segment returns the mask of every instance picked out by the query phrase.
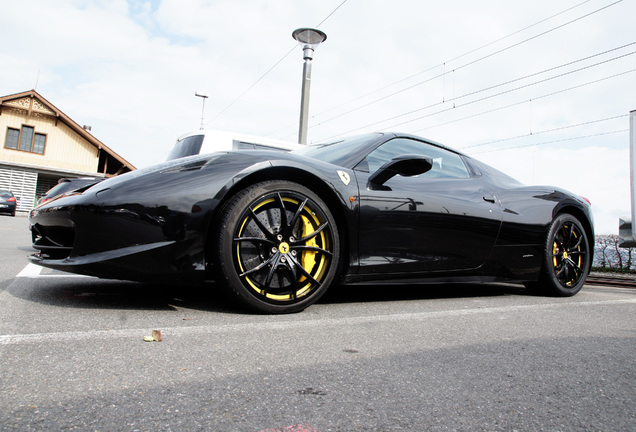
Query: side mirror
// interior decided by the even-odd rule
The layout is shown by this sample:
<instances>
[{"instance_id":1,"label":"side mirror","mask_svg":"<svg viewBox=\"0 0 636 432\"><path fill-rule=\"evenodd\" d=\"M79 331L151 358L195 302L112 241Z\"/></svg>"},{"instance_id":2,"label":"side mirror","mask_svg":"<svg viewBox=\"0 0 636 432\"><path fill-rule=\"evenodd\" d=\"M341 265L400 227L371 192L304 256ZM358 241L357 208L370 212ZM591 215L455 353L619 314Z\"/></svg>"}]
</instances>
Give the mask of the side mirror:
<instances>
[{"instance_id":1,"label":"side mirror","mask_svg":"<svg viewBox=\"0 0 636 432\"><path fill-rule=\"evenodd\" d=\"M383 184L396 175L407 176L414 176L428 172L433 166L432 158L421 155L405 154L396 157L383 165L374 173L369 178L369 182L368 187L373 190L391 190Z\"/></svg>"}]
</instances>

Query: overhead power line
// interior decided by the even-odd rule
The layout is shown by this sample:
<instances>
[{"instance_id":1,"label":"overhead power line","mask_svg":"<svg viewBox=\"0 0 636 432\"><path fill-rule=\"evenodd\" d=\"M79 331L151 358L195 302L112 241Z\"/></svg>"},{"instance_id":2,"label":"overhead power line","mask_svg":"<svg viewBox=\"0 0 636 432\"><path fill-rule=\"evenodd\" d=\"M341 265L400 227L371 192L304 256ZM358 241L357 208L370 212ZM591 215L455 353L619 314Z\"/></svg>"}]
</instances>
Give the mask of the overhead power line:
<instances>
[{"instance_id":1,"label":"overhead power line","mask_svg":"<svg viewBox=\"0 0 636 432\"><path fill-rule=\"evenodd\" d=\"M458 96L444 101L438 102L378 121L345 132L341 135L349 134L359 130L374 126L428 109L438 106L447 104L471 96L491 90L559 69L616 51L636 44L636 41L625 45L572 61L518 78L490 86ZM461 107L479 102L539 84L600 65L632 55L636 54L636 50L632 52L560 74L531 83L468 102L458 106L453 103L453 106L437 112L400 123L395 124L391 127L400 126L433 115L452 110L458 107Z\"/></svg>"},{"instance_id":2,"label":"overhead power line","mask_svg":"<svg viewBox=\"0 0 636 432\"><path fill-rule=\"evenodd\" d=\"M352 99L314 115L313 118L319 117L325 114L344 106L377 93L430 71L462 58L515 35L538 25L574 9L590 1L586 0L582 2L543 19L507 35L480 46L455 57L435 66L433 66L387 85ZM295 123L278 129L268 135L273 135L292 127ZM445 75L441 74L423 82L427 82ZM315 125L318 126L333 119L329 119ZM354 109L351 112L368 106L364 105ZM288 138L294 134L290 134L280 138L283 139ZM341 116L349 113L347 112L340 115Z\"/></svg>"},{"instance_id":3,"label":"overhead power line","mask_svg":"<svg viewBox=\"0 0 636 432\"><path fill-rule=\"evenodd\" d=\"M550 16L525 27L507 35L487 43L464 53L437 65L428 68L372 91L360 96L354 98L348 101L326 110L320 113L316 114L316 116L322 115L346 105L374 94L398 84L409 80L415 77L430 71L467 56L473 53L481 50L489 46L513 36L565 13L591 1L587 0Z\"/></svg>"},{"instance_id":4,"label":"overhead power line","mask_svg":"<svg viewBox=\"0 0 636 432\"><path fill-rule=\"evenodd\" d=\"M475 148L497 143L514 140L522 138L526 138L531 136L535 136L548 133L556 132L577 127L585 126L598 123L614 120L621 118L627 117L629 114L624 114L615 116L602 119L593 120L572 125L564 126L547 130L532 132L527 134L519 135L512 137L504 138L467 146L462 147L458 147L458 149L463 150Z\"/></svg>"},{"instance_id":5,"label":"overhead power line","mask_svg":"<svg viewBox=\"0 0 636 432\"><path fill-rule=\"evenodd\" d=\"M228 110L246 94L254 87L277 66L292 52L297 48L295 44L288 52L269 69L250 86L221 111L205 124L206 127L210 123L215 120L223 114Z\"/></svg>"},{"instance_id":6,"label":"overhead power line","mask_svg":"<svg viewBox=\"0 0 636 432\"><path fill-rule=\"evenodd\" d=\"M320 28L321 25L326 21L342 6L346 3L347 0L344 0L324 19L316 26L316 28Z\"/></svg>"},{"instance_id":7,"label":"overhead power line","mask_svg":"<svg viewBox=\"0 0 636 432\"><path fill-rule=\"evenodd\" d=\"M550 97L559 94L591 85L597 83L605 81L631 73L636 72L636 69L633 69L615 74L574 86L556 91L529 99L525 99L521 101L484 111L442 123L417 130L412 133L416 133L442 126L477 117L517 106L530 102ZM443 110L415 119L400 124L404 124L441 113L455 109L462 106L456 106L456 107ZM343 133L326 138L325 141L338 137L347 133ZM390 127L398 126L397 124Z\"/></svg>"},{"instance_id":8,"label":"overhead power line","mask_svg":"<svg viewBox=\"0 0 636 432\"><path fill-rule=\"evenodd\" d=\"M613 134L629 132L629 129L623 129L621 130L617 130L582 136L566 138L538 143L528 144L511 147L479 151L475 152L471 152L471 154L479 154L495 152L499 151L512 150L517 149L557 143L571 141Z\"/></svg>"},{"instance_id":9,"label":"overhead power line","mask_svg":"<svg viewBox=\"0 0 636 432\"><path fill-rule=\"evenodd\" d=\"M449 107L421 116L387 126L381 129L390 129L450 111L497 97L506 94L540 84L578 72L635 54L635 51L606 60L557 75L490 95L475 99L462 104L453 103L453 106ZM349 134L367 128L420 111L444 104L440 102L396 116L376 122L338 134L326 138L326 140ZM634 71L630 71L593 81L589 83L578 86L568 88L545 95L532 98L528 100L535 100L587 85L607 79L619 76ZM466 94L445 102L445 103L488 90L545 72L543 71L504 83ZM496 109L497 110L522 104L528 101L527 100ZM442 125L438 125L418 130L418 132L436 127ZM566 64L570 65L579 61L577 61ZM554 70L557 68L551 68L546 71ZM470 116L458 120L470 118ZM627 46L633 45L629 43ZM614 51L610 49L608 52ZM589 58L595 57L591 55Z\"/></svg>"},{"instance_id":10,"label":"overhead power line","mask_svg":"<svg viewBox=\"0 0 636 432\"><path fill-rule=\"evenodd\" d=\"M206 126L210 123L215 120L223 114L237 102L254 87L274 69L289 55L297 48L295 43L290 50L262 75L251 85L237 97L228 105L217 114L210 120L204 125ZM347 0L343 0L340 4L323 19L315 28L318 28L326 21L342 6L347 2Z\"/></svg>"},{"instance_id":11,"label":"overhead power line","mask_svg":"<svg viewBox=\"0 0 636 432\"><path fill-rule=\"evenodd\" d=\"M559 94L584 87L590 85L622 76L631 73L636 72L636 69L632 69L623 72L574 86L539 96L496 108L460 118L428 127L420 129L414 132L415 133L454 123L479 116L513 107L530 102L550 97Z\"/></svg>"},{"instance_id":12,"label":"overhead power line","mask_svg":"<svg viewBox=\"0 0 636 432\"><path fill-rule=\"evenodd\" d=\"M442 77L450 73L464 68L504 52L545 35L581 20L602 11L623 1L619 0L612 3L585 14L566 22L547 30L520 41L471 61L432 77L414 84L410 86L379 98L340 114L318 123L314 126L322 125L328 122L352 113L358 110L369 106L386 99L414 88L426 83ZM335 136L340 136L348 133L346 132Z\"/></svg>"}]
</instances>

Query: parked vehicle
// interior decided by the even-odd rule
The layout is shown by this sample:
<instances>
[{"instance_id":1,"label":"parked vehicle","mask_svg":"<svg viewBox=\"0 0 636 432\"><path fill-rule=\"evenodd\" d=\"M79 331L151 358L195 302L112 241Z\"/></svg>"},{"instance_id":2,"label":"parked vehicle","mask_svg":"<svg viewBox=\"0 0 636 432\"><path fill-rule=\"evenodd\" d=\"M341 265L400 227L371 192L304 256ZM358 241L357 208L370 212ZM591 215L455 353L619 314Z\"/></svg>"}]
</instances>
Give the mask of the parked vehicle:
<instances>
[{"instance_id":1,"label":"parked vehicle","mask_svg":"<svg viewBox=\"0 0 636 432\"><path fill-rule=\"evenodd\" d=\"M260 150L219 152L177 159L106 180L79 194L66 196L33 210L29 218L35 250L32 262L50 268L108 278L153 281L202 282L215 279L217 289L226 289L247 306L264 313L296 313L317 301L331 285L377 282L395 284L495 281L520 281L533 291L560 296L573 296L582 288L593 258L594 229L590 204L584 198L552 186L526 186L490 166L440 144L411 135L387 133L375 133L304 148L290 153Z\"/></svg>"},{"instance_id":2,"label":"parked vehicle","mask_svg":"<svg viewBox=\"0 0 636 432\"><path fill-rule=\"evenodd\" d=\"M269 150L288 151L304 147L304 146L290 142L249 135L230 132L210 130L199 130L187 133L179 137L167 159L171 160L179 158L218 151L241 150Z\"/></svg>"},{"instance_id":3,"label":"parked vehicle","mask_svg":"<svg viewBox=\"0 0 636 432\"><path fill-rule=\"evenodd\" d=\"M17 202L16 198L11 191L4 190L0 190L0 213L7 213L11 215L11 216L15 216L16 212Z\"/></svg>"},{"instance_id":4,"label":"parked vehicle","mask_svg":"<svg viewBox=\"0 0 636 432\"><path fill-rule=\"evenodd\" d=\"M66 193L70 193L87 188L104 180L104 178L96 177L84 177L80 178L63 178L59 180L57 185L47 191L46 194L39 199L37 205L42 204L56 197Z\"/></svg>"}]
</instances>

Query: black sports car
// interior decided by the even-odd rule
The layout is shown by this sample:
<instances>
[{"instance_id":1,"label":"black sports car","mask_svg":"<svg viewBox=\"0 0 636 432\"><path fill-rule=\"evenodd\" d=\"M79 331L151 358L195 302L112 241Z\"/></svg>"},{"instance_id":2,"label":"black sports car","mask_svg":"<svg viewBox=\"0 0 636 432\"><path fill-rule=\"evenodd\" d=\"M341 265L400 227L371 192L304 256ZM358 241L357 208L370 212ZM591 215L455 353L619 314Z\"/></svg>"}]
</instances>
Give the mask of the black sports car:
<instances>
[{"instance_id":1,"label":"black sports car","mask_svg":"<svg viewBox=\"0 0 636 432\"><path fill-rule=\"evenodd\" d=\"M332 285L378 282L383 284L464 281L520 281L532 290L560 296L572 296L582 288L592 261L594 232L590 205L585 199L554 187L526 186L483 163L437 143L406 134L376 133L308 147L289 153L256 150L219 152L182 158L108 179L79 194L54 199L33 210L30 216L35 263L50 268L108 278L147 281L215 282L216 287L229 289L248 307L267 313L286 313L302 310L320 298Z\"/></svg>"}]
</instances>

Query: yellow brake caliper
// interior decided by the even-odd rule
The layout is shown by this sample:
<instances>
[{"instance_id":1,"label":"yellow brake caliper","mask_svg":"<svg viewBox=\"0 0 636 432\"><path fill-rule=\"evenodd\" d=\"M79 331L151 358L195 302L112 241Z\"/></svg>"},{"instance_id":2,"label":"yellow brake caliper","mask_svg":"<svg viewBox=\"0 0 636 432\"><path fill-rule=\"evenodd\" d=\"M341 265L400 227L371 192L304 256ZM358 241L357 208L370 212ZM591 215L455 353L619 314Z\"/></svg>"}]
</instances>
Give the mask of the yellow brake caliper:
<instances>
[{"instance_id":1,"label":"yellow brake caliper","mask_svg":"<svg viewBox=\"0 0 636 432\"><path fill-rule=\"evenodd\" d=\"M301 257L301 265L307 272L311 272L314 267L316 263L316 251L303 251ZM312 225L309 220L306 216L302 215L301 218L303 223L302 232L302 237L305 237L311 234L315 231ZM306 243L307 246L318 247L314 236L314 238L309 239ZM301 282L305 280L305 276L302 276L299 281Z\"/></svg>"}]
</instances>

